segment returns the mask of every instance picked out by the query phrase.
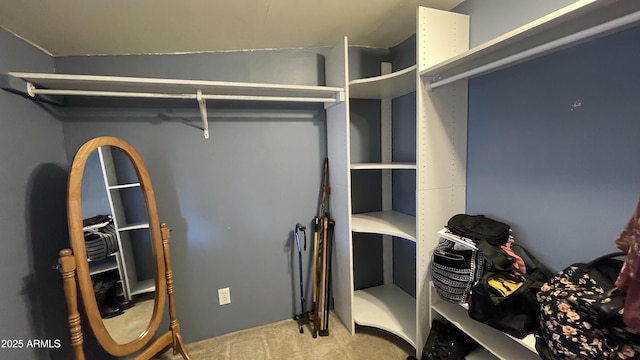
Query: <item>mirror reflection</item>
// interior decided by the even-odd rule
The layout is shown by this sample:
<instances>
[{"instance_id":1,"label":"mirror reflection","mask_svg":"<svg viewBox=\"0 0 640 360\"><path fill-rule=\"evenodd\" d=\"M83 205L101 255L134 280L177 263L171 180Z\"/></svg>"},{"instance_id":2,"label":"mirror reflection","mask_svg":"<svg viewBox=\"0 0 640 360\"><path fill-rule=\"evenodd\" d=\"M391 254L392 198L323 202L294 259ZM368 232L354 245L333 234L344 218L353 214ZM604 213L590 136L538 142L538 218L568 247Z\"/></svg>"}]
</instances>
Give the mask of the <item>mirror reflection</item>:
<instances>
[{"instance_id":1,"label":"mirror reflection","mask_svg":"<svg viewBox=\"0 0 640 360\"><path fill-rule=\"evenodd\" d=\"M124 151L117 147L103 146L92 152L87 161L82 180L82 208L84 237L88 264L97 304L104 324L110 335L116 343L126 344L143 335L150 323L154 307L155 279L155 267L151 237L146 206L142 189L133 164Z\"/></svg>"}]
</instances>

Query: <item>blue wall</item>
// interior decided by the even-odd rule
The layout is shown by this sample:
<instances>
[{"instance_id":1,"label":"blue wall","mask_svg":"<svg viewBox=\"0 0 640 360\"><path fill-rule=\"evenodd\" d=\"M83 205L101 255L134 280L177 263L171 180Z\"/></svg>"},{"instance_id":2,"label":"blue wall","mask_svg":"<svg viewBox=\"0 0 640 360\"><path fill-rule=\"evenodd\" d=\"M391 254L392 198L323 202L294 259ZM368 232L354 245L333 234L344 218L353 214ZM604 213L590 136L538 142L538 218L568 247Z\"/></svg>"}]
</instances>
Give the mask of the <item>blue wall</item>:
<instances>
[{"instance_id":1,"label":"blue wall","mask_svg":"<svg viewBox=\"0 0 640 360\"><path fill-rule=\"evenodd\" d=\"M161 221L167 222L172 230L171 249L176 291L177 312L185 341L191 342L288 318L299 311L298 270L292 231L297 222L308 225L317 211L322 162L326 154L325 114L322 105L235 103L209 101L211 139L203 139L197 104L193 101L172 104L166 101L155 103L117 100L109 102L126 108L86 109L81 113L71 114L63 125L69 159L83 142L95 136L110 135L125 139L139 151L149 171L153 183ZM309 50L253 51L179 55L63 57L55 59L57 73L68 73L264 82L310 85L322 85L324 81L324 49ZM355 47L350 52L357 60L351 65L354 73L364 75L379 71L379 59L388 59L388 51ZM217 288L230 287L231 305L218 306ZM310 291L309 252L304 253L305 287ZM157 113L170 113L176 110L188 114L188 118L168 120ZM218 116L221 110L230 116ZM108 110L115 116L105 116Z\"/></svg>"},{"instance_id":2,"label":"blue wall","mask_svg":"<svg viewBox=\"0 0 640 360\"><path fill-rule=\"evenodd\" d=\"M640 28L635 28L470 81L469 92L467 212L487 214L505 220L513 226L517 240L532 249L546 263L557 270L577 261L587 260L615 250L613 243L632 214L640 192L640 169L638 165L640 124L638 120L638 96L640 89Z\"/></svg>"},{"instance_id":3,"label":"blue wall","mask_svg":"<svg viewBox=\"0 0 640 360\"><path fill-rule=\"evenodd\" d=\"M61 277L58 271L51 268L57 264L59 250L69 247L66 228L66 196L67 164L61 123L32 101L5 91L0 90L0 224L3 233L0 239L0 281L3 290L0 296L0 338L6 340L14 339L23 341L23 349L0 348L0 359L57 359L70 357L66 305L63 294ZM0 73L15 71L52 72L54 68L53 60L47 55L0 28ZM27 341L35 339L61 340L62 348L54 350L27 348Z\"/></svg>"},{"instance_id":4,"label":"blue wall","mask_svg":"<svg viewBox=\"0 0 640 360\"><path fill-rule=\"evenodd\" d=\"M470 47L474 47L555 11L577 1L575 0L532 1L530 0L468 0L463 2L451 11L470 15Z\"/></svg>"}]
</instances>

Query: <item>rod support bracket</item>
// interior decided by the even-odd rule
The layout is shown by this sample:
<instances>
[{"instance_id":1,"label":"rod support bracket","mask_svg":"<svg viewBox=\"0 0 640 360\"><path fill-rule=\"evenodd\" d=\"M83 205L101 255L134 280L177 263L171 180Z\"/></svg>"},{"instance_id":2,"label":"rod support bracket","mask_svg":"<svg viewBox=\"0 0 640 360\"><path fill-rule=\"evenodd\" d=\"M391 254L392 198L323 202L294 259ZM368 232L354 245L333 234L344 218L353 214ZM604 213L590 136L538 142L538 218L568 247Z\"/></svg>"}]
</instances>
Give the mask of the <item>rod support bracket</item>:
<instances>
[{"instance_id":1,"label":"rod support bracket","mask_svg":"<svg viewBox=\"0 0 640 360\"><path fill-rule=\"evenodd\" d=\"M199 107L203 124L204 134L204 138L207 139L209 138L208 119L206 104L206 100L202 97L202 92L199 88L197 91L196 97Z\"/></svg>"},{"instance_id":2,"label":"rod support bracket","mask_svg":"<svg viewBox=\"0 0 640 360\"><path fill-rule=\"evenodd\" d=\"M26 87L27 85L27 92L30 97L35 97L36 94L35 93L36 88L35 87L31 82L27 82Z\"/></svg>"}]
</instances>

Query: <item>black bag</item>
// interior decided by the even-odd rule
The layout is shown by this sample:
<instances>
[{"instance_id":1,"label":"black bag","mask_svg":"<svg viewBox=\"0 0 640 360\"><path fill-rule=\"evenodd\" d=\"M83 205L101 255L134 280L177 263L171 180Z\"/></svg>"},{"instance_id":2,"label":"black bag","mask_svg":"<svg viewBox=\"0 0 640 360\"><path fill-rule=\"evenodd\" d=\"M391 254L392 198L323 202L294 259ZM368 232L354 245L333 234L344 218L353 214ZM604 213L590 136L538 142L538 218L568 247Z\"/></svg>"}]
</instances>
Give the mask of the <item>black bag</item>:
<instances>
[{"instance_id":1,"label":"black bag","mask_svg":"<svg viewBox=\"0 0 640 360\"><path fill-rule=\"evenodd\" d=\"M484 257L482 252L465 247L458 249L453 241L445 239L440 239L439 243L433 253L431 264L431 275L433 283L438 294L445 300L449 302L466 303L470 292L472 288L482 276L485 268L484 263Z\"/></svg>"},{"instance_id":2,"label":"black bag","mask_svg":"<svg viewBox=\"0 0 640 360\"><path fill-rule=\"evenodd\" d=\"M546 359L640 359L640 337L632 330L625 326L620 314L624 304L624 295L615 291L615 282L624 261L615 258L625 253L612 253L598 258L588 263L576 263L564 269L550 279L537 295L540 313L540 332L536 339L536 350Z\"/></svg>"},{"instance_id":3,"label":"black bag","mask_svg":"<svg viewBox=\"0 0 640 360\"><path fill-rule=\"evenodd\" d=\"M450 218L446 227L454 234L477 241L485 241L492 245L497 246L506 244L508 240L510 232L510 225L487 217L483 215L477 215L457 214Z\"/></svg>"},{"instance_id":4,"label":"black bag","mask_svg":"<svg viewBox=\"0 0 640 360\"><path fill-rule=\"evenodd\" d=\"M478 345L474 340L455 326L449 323L443 323L433 319L431 329L422 352L421 360L464 360L465 356L475 349Z\"/></svg>"},{"instance_id":5,"label":"black bag","mask_svg":"<svg viewBox=\"0 0 640 360\"><path fill-rule=\"evenodd\" d=\"M514 251L518 247L528 259L527 263L527 274L518 275L513 272L503 271L489 272L485 274L472 291L468 314L471 318L504 332L514 337L522 339L529 334L535 332L539 327L538 305L536 295L544 283L553 276L552 272L532 255L524 247L513 244ZM491 284L498 278L507 279L517 283L517 290L504 294L496 290ZM509 289L513 285L509 284L505 286Z\"/></svg>"},{"instance_id":6,"label":"black bag","mask_svg":"<svg viewBox=\"0 0 640 360\"><path fill-rule=\"evenodd\" d=\"M109 215L99 215L83 220L83 226L85 245L87 256L91 261L97 261L105 259L108 256L118 251L119 247L114 223L112 217Z\"/></svg>"}]
</instances>

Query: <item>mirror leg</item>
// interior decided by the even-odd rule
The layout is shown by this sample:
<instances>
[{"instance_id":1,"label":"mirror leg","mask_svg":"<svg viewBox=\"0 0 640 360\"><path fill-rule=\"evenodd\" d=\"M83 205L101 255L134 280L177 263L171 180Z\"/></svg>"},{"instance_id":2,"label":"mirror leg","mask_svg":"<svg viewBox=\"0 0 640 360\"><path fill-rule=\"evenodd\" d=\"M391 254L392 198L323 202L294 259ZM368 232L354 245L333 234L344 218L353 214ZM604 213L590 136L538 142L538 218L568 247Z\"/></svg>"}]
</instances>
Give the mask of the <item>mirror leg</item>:
<instances>
[{"instance_id":1,"label":"mirror leg","mask_svg":"<svg viewBox=\"0 0 640 360\"><path fill-rule=\"evenodd\" d=\"M173 295L174 291L172 271L170 265L170 253L169 246L170 230L166 224L167 223L161 223L161 231L165 264L166 272L166 280L169 308L170 324L170 328L173 338L173 355L180 353L185 360L191 360L179 332L179 325L177 321L175 306Z\"/></svg>"},{"instance_id":2,"label":"mirror leg","mask_svg":"<svg viewBox=\"0 0 640 360\"><path fill-rule=\"evenodd\" d=\"M71 345L72 345L76 360L85 360L82 344L83 346L83 336L81 330L81 322L80 315L78 311L78 306L77 291L75 275L76 265L75 260L70 249L65 249L60 251L59 256L59 266L62 276L65 296L69 315L68 320L71 337Z\"/></svg>"}]
</instances>

